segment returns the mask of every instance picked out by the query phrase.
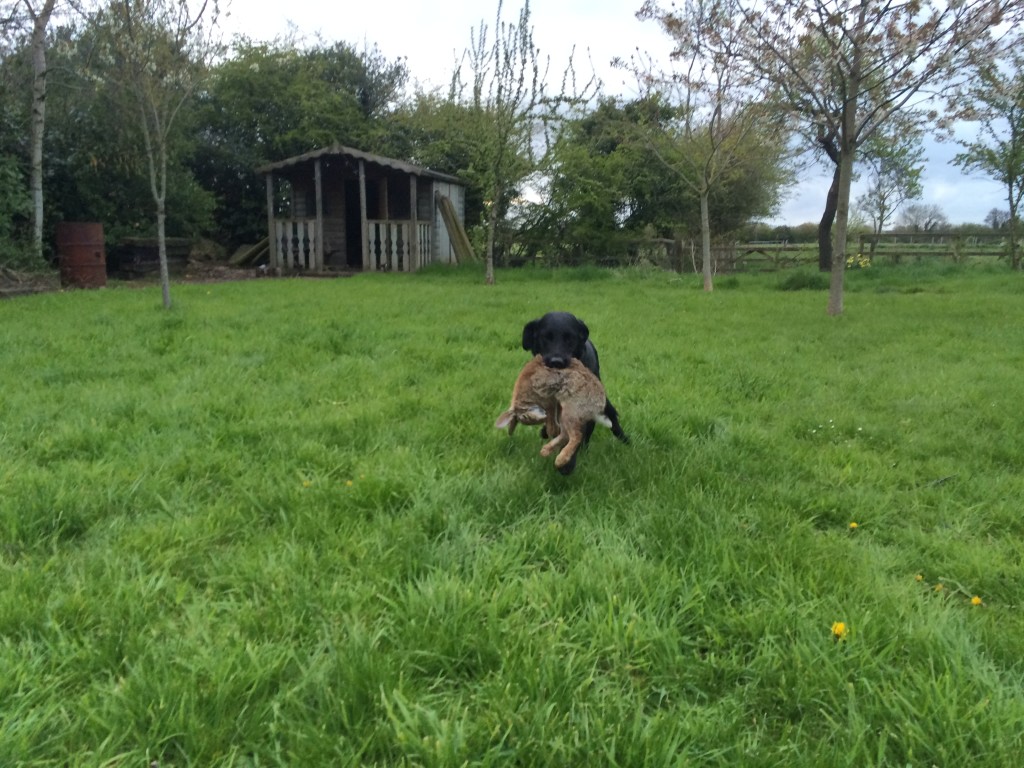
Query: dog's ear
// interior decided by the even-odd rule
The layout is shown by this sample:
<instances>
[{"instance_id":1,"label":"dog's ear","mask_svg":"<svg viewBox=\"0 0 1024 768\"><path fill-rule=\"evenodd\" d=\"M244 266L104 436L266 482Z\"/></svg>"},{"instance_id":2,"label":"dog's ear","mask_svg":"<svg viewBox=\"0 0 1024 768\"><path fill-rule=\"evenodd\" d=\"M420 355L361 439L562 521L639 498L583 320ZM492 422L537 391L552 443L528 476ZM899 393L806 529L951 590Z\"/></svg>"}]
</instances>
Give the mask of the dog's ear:
<instances>
[{"instance_id":1,"label":"dog's ear","mask_svg":"<svg viewBox=\"0 0 1024 768\"><path fill-rule=\"evenodd\" d=\"M576 331L578 335L577 346L574 352L574 356L581 360L585 354L586 344L589 338L589 330L586 324L578 318L575 318L576 322Z\"/></svg>"},{"instance_id":2,"label":"dog's ear","mask_svg":"<svg viewBox=\"0 0 1024 768\"><path fill-rule=\"evenodd\" d=\"M536 348L537 342L536 337L537 329L540 323L539 319L528 322L524 327L523 332L522 343L523 349L531 352Z\"/></svg>"}]
</instances>

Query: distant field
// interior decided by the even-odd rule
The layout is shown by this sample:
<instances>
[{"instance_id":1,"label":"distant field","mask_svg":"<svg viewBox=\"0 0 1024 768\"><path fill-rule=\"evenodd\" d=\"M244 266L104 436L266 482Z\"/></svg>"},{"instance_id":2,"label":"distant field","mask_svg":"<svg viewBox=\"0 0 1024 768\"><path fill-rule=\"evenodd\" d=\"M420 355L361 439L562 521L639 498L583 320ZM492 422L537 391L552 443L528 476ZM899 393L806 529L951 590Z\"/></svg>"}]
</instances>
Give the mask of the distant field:
<instances>
[{"instance_id":1,"label":"distant field","mask_svg":"<svg viewBox=\"0 0 1024 768\"><path fill-rule=\"evenodd\" d=\"M173 286L174 308L163 311L158 286L42 294L0 303L0 766L97 766L1018 766L1024 746L1024 514L1024 278L996 260L967 266L934 261L849 271L845 314L830 319L818 274L810 270L720 276L711 295L693 278L648 270L499 270L497 286L485 287L477 269ZM537 430L519 429L512 438L492 427L527 356L519 345L523 322L558 307L585 319L600 350L604 380L633 442L623 446L601 429L568 479L540 457Z\"/></svg>"}]
</instances>

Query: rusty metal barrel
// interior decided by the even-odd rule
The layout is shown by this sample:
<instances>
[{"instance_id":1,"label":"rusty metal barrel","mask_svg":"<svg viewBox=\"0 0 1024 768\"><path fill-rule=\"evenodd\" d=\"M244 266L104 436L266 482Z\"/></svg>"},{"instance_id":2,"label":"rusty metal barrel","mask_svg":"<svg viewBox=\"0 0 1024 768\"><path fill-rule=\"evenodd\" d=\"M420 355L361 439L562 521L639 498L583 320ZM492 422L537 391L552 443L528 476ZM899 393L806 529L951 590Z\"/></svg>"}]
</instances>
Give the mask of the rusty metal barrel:
<instances>
[{"instance_id":1,"label":"rusty metal barrel","mask_svg":"<svg viewBox=\"0 0 1024 768\"><path fill-rule=\"evenodd\" d=\"M107 281L105 249L103 227L101 223L91 222L59 222L56 228L56 242L59 261L61 285L65 287L96 288L106 286Z\"/></svg>"}]
</instances>

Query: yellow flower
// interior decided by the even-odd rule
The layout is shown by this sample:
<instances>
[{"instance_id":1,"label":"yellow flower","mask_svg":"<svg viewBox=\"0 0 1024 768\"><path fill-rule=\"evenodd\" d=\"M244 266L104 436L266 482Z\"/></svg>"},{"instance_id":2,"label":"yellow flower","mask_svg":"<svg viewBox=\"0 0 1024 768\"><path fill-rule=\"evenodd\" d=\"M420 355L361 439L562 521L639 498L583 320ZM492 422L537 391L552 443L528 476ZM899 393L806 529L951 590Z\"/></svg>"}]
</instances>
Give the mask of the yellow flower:
<instances>
[{"instance_id":1,"label":"yellow flower","mask_svg":"<svg viewBox=\"0 0 1024 768\"><path fill-rule=\"evenodd\" d=\"M935 593L936 592L942 592L945 586L941 583L937 583L934 588Z\"/></svg>"},{"instance_id":2,"label":"yellow flower","mask_svg":"<svg viewBox=\"0 0 1024 768\"><path fill-rule=\"evenodd\" d=\"M849 528L852 532L853 531L857 530L859 526L857 522L850 522L849 524Z\"/></svg>"},{"instance_id":3,"label":"yellow flower","mask_svg":"<svg viewBox=\"0 0 1024 768\"><path fill-rule=\"evenodd\" d=\"M353 482L350 478L349 480L346 480L345 483L346 487L350 487L353 486Z\"/></svg>"},{"instance_id":4,"label":"yellow flower","mask_svg":"<svg viewBox=\"0 0 1024 768\"><path fill-rule=\"evenodd\" d=\"M979 606L983 604L983 599L976 595L972 597L970 602L974 606Z\"/></svg>"},{"instance_id":5,"label":"yellow flower","mask_svg":"<svg viewBox=\"0 0 1024 768\"><path fill-rule=\"evenodd\" d=\"M844 640L848 634L848 628L844 622L834 622L831 628L834 640L839 641Z\"/></svg>"},{"instance_id":6,"label":"yellow flower","mask_svg":"<svg viewBox=\"0 0 1024 768\"><path fill-rule=\"evenodd\" d=\"M920 582L924 580L924 575L919 573L915 575L915 581Z\"/></svg>"}]
</instances>

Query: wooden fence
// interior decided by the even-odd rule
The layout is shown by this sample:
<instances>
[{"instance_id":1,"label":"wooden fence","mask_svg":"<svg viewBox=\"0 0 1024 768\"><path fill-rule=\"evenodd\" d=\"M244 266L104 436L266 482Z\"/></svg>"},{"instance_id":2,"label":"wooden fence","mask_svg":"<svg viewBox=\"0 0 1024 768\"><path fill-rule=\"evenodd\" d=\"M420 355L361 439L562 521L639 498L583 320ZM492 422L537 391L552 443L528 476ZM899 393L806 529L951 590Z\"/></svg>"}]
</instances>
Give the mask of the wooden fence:
<instances>
[{"instance_id":1,"label":"wooden fence","mask_svg":"<svg viewBox=\"0 0 1024 768\"><path fill-rule=\"evenodd\" d=\"M370 264L363 266L372 271L414 271L432 262L431 224L427 222L416 222L415 243L411 237L413 224L409 221L383 220L368 220L368 243Z\"/></svg>"},{"instance_id":2,"label":"wooden fence","mask_svg":"<svg viewBox=\"0 0 1024 768\"><path fill-rule=\"evenodd\" d=\"M895 233L863 234L858 237L858 254L872 259L885 257L897 264L907 257L919 260L926 258L949 258L958 263L969 257L999 257L1005 255L1006 236L998 233L976 235L936 232L919 232L915 233Z\"/></svg>"},{"instance_id":3,"label":"wooden fence","mask_svg":"<svg viewBox=\"0 0 1024 768\"><path fill-rule=\"evenodd\" d=\"M725 274L737 272L765 272L803 265L817 264L817 245L798 245L783 241L755 241L747 243L732 242L711 244L712 269L715 274ZM639 244L636 260L651 262L663 268L679 272L702 272L701 246L698 242L687 240L651 239Z\"/></svg>"},{"instance_id":4,"label":"wooden fence","mask_svg":"<svg viewBox=\"0 0 1024 768\"><path fill-rule=\"evenodd\" d=\"M318 262L318 244L317 221L314 217L303 219L278 219L275 223L276 250L278 255L280 267L291 270L298 269L317 271L324 266Z\"/></svg>"}]
</instances>

